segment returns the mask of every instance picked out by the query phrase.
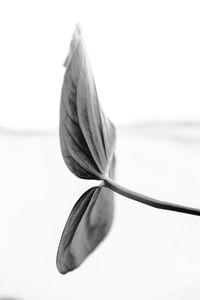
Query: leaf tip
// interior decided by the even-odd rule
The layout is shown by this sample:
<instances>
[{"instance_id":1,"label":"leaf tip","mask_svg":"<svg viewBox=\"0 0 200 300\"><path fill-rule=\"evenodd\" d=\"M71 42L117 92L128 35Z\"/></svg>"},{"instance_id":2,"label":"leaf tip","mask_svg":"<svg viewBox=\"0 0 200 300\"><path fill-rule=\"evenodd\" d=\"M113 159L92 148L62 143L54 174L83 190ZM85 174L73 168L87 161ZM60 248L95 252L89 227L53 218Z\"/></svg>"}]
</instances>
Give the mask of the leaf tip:
<instances>
[{"instance_id":1,"label":"leaf tip","mask_svg":"<svg viewBox=\"0 0 200 300\"><path fill-rule=\"evenodd\" d=\"M56 264L56 266L60 274L64 275L73 270L74 270L73 266L72 268L70 268L66 265L66 261L64 261L64 258L61 262L60 259L57 255Z\"/></svg>"},{"instance_id":2,"label":"leaf tip","mask_svg":"<svg viewBox=\"0 0 200 300\"><path fill-rule=\"evenodd\" d=\"M76 24L72 39L70 46L70 50L64 63L64 67L66 67L67 68L75 50L82 36L82 32L80 23L76 22L78 23Z\"/></svg>"},{"instance_id":3,"label":"leaf tip","mask_svg":"<svg viewBox=\"0 0 200 300\"><path fill-rule=\"evenodd\" d=\"M80 37L82 35L82 31L81 26L79 22L76 23L74 34L76 31L77 35L78 33Z\"/></svg>"}]
</instances>

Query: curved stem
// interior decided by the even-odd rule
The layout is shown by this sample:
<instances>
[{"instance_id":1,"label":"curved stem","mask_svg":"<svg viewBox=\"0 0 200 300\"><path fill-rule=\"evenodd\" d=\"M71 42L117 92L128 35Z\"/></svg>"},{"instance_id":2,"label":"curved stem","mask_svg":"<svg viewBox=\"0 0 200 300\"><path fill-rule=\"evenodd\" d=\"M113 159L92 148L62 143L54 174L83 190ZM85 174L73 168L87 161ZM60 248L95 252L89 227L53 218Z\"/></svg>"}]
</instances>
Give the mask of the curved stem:
<instances>
[{"instance_id":1,"label":"curved stem","mask_svg":"<svg viewBox=\"0 0 200 300\"><path fill-rule=\"evenodd\" d=\"M121 186L111 179L109 178L104 178L104 186L107 187L121 195L141 203L151 206L155 208L161 209L174 211L193 215L197 215L200 216L200 209L188 207L177 204L161 201L139 193L130 190Z\"/></svg>"}]
</instances>

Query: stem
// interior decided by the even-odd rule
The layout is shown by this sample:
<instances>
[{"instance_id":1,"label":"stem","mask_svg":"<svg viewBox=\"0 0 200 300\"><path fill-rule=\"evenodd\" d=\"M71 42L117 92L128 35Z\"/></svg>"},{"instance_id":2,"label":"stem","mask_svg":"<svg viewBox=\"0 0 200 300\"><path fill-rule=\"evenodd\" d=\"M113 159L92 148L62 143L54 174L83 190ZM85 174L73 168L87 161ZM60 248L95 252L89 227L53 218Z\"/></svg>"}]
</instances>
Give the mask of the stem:
<instances>
[{"instance_id":1,"label":"stem","mask_svg":"<svg viewBox=\"0 0 200 300\"><path fill-rule=\"evenodd\" d=\"M134 192L128 189L121 186L111 179L109 178L104 178L104 186L107 187L121 195L134 200L141 203L151 206L155 208L161 209L174 211L193 215L197 215L200 216L200 209L183 206L181 205L157 200L148 196L140 194L141 193Z\"/></svg>"}]
</instances>

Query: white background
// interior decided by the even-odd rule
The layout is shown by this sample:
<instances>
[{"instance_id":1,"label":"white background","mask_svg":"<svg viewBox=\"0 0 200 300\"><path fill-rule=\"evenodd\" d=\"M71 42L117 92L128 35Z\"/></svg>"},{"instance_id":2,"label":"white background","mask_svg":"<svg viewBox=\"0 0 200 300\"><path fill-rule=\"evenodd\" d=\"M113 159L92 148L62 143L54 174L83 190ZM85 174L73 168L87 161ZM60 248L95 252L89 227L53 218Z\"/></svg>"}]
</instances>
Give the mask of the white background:
<instances>
[{"instance_id":1,"label":"white background","mask_svg":"<svg viewBox=\"0 0 200 300\"><path fill-rule=\"evenodd\" d=\"M200 29L200 8L199 1L68 1L8 1L0 1L0 39L1 45L0 66L0 118L2 126L56 128L58 121L58 109L60 92L64 70L62 65L68 52L70 40L76 23L79 21L82 26L88 51L92 66L100 100L105 111L115 123L119 123L158 118L162 120L182 118L189 119L199 119L200 115L198 107L200 95L199 83L200 79L200 41L199 37Z\"/></svg>"},{"instance_id":2,"label":"white background","mask_svg":"<svg viewBox=\"0 0 200 300\"><path fill-rule=\"evenodd\" d=\"M0 127L20 130L52 130L57 132L60 95L64 71L63 65L75 25L79 21L82 27L102 107L118 128L117 156L118 160L117 179L120 183L132 189L157 198L200 208L199 176L200 160L199 126L187 129L174 127L154 128L147 132L136 127L122 130L121 125L151 121L162 122L199 121L200 77L200 6L199 1L56 1L0 1ZM11 296L24 300L43 299L137 299L142 300L157 299L168 300L187 299L196 300L200 298L200 245L199 241L200 218L152 209L116 195L116 211L114 225L108 237L78 270L65 276L59 274L55 265L56 252L60 236L68 215L75 202L86 189L93 186L93 182L75 178L65 166L60 153L58 135L30 136L1 134L0 140L0 297Z\"/></svg>"}]
</instances>

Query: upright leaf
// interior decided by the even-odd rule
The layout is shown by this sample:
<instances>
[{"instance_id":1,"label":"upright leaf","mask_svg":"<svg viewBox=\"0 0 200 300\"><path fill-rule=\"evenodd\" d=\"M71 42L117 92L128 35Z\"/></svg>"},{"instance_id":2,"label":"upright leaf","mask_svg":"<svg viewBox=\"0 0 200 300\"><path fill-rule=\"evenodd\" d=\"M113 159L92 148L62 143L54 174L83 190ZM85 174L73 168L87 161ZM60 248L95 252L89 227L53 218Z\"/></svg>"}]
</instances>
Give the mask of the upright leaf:
<instances>
[{"instance_id":1,"label":"upright leaf","mask_svg":"<svg viewBox=\"0 0 200 300\"><path fill-rule=\"evenodd\" d=\"M115 145L115 127L103 112L99 103L94 80L90 65L86 53L82 34L79 25L77 25L74 33L70 47L70 51L65 62L66 70L62 89L60 111L60 137L61 149L65 162L71 171L78 177L89 179L101 179L105 173L109 168L113 154Z\"/></svg>"}]
</instances>

